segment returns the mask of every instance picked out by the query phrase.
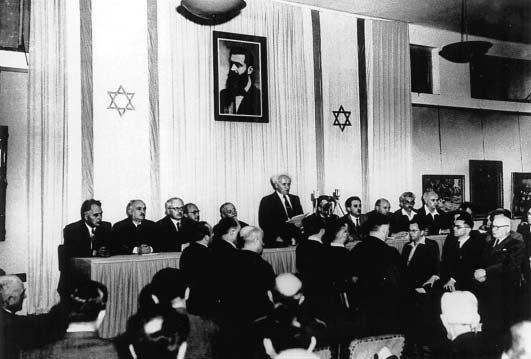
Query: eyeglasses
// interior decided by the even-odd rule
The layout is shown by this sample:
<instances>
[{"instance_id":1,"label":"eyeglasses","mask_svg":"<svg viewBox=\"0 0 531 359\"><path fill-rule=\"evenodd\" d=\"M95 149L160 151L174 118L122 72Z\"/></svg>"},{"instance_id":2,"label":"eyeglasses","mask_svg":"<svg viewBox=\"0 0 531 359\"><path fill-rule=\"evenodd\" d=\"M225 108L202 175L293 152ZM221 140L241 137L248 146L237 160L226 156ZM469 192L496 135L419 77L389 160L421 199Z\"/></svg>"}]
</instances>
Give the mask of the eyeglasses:
<instances>
[{"instance_id":1,"label":"eyeglasses","mask_svg":"<svg viewBox=\"0 0 531 359\"><path fill-rule=\"evenodd\" d=\"M415 203L415 201L414 200L408 201L409 200L404 200L403 203L405 204L409 204L414 205Z\"/></svg>"},{"instance_id":2,"label":"eyeglasses","mask_svg":"<svg viewBox=\"0 0 531 359\"><path fill-rule=\"evenodd\" d=\"M201 212L198 210L193 210L195 211L191 211L188 213L194 214L198 214Z\"/></svg>"},{"instance_id":3,"label":"eyeglasses","mask_svg":"<svg viewBox=\"0 0 531 359\"><path fill-rule=\"evenodd\" d=\"M168 209L178 211L182 211L183 209L183 207L168 207Z\"/></svg>"},{"instance_id":4,"label":"eyeglasses","mask_svg":"<svg viewBox=\"0 0 531 359\"><path fill-rule=\"evenodd\" d=\"M494 229L499 229L503 227L510 227L510 225L506 225L496 226L492 225L491 228Z\"/></svg>"},{"instance_id":5,"label":"eyeglasses","mask_svg":"<svg viewBox=\"0 0 531 359\"><path fill-rule=\"evenodd\" d=\"M465 228L469 228L471 227L465 226L454 225L453 228L461 229Z\"/></svg>"}]
</instances>

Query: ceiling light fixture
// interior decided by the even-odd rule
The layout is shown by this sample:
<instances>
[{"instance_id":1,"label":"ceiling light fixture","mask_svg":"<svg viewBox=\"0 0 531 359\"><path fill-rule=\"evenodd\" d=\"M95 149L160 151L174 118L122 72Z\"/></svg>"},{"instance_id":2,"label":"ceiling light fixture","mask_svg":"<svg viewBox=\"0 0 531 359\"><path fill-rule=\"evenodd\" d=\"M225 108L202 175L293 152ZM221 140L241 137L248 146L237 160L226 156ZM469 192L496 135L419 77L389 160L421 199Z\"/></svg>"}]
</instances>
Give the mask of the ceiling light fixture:
<instances>
[{"instance_id":1,"label":"ceiling light fixture","mask_svg":"<svg viewBox=\"0 0 531 359\"><path fill-rule=\"evenodd\" d=\"M238 15L240 12L246 5L245 1L241 0L182 0L180 6L175 10L188 19L197 23L205 25L215 25L223 23Z\"/></svg>"},{"instance_id":2,"label":"ceiling light fixture","mask_svg":"<svg viewBox=\"0 0 531 359\"><path fill-rule=\"evenodd\" d=\"M461 41L444 46L438 54L450 62L459 63L469 63L472 58L485 55L492 46L492 42L482 41L468 41L468 28L467 5L467 0L462 0L461 23Z\"/></svg>"}]
</instances>

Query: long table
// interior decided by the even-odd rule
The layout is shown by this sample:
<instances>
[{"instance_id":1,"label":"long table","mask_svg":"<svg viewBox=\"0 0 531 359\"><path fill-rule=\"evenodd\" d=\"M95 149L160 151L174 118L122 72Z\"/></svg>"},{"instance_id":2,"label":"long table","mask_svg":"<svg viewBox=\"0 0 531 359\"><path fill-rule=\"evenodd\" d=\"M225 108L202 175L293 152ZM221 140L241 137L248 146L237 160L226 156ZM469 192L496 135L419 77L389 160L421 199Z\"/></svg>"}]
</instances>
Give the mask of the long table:
<instances>
[{"instance_id":1,"label":"long table","mask_svg":"<svg viewBox=\"0 0 531 359\"><path fill-rule=\"evenodd\" d=\"M105 284L109 290L109 296L106 316L100 329L100 335L105 338L113 337L125 331L127 318L136 311L138 295L143 287L149 283L156 272L167 267L179 268L180 252L173 253L159 253L144 255L126 255L103 258L73 258L74 269L85 277ZM265 249L262 255L272 266L276 274L287 272L296 272L295 247ZM387 243L400 251L408 241L401 239L388 239ZM441 251L445 236L429 236L439 244Z\"/></svg>"}]
</instances>

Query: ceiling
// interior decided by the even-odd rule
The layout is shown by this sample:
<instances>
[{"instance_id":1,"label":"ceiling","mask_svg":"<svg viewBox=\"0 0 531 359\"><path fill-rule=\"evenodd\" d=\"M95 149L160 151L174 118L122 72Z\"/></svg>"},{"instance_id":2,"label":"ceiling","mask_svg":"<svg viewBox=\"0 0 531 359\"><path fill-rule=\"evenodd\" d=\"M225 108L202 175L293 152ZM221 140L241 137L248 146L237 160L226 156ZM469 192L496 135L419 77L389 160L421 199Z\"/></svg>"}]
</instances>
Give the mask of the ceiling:
<instances>
[{"instance_id":1,"label":"ceiling","mask_svg":"<svg viewBox=\"0 0 531 359\"><path fill-rule=\"evenodd\" d=\"M398 20L453 31L460 32L461 10L461 0L287 0L292 2L368 16L393 20ZM469 34L507 41L531 44L531 0L468 0L468 30Z\"/></svg>"}]
</instances>

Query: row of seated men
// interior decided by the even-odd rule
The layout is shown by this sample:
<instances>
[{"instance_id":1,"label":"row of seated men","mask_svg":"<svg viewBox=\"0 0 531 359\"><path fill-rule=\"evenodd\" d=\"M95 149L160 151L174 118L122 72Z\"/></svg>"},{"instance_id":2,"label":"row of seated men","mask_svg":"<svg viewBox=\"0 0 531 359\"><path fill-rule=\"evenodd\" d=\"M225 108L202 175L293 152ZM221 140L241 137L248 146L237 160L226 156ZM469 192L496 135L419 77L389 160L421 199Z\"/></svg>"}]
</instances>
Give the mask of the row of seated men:
<instances>
[{"instance_id":1,"label":"row of seated men","mask_svg":"<svg viewBox=\"0 0 531 359\"><path fill-rule=\"evenodd\" d=\"M436 303L443 291L468 290L478 295L487 333L491 334L494 342L498 341L501 334L515 321L529 316L529 257L522 239L510 231L510 222L503 211L492 214L492 234L483 235L473 230L472 218L467 212L457 213L452 232L444 243L441 263L437 244L425 237L427 225L417 217L408 224L408 231L411 241L400 254L385 243L389 233L390 217L379 213L369 215L365 226L368 230L367 236L349 252L346 245L350 240L349 222L330 215L328 202L321 201L315 214L305 217L302 223L305 238L301 241L296 251L297 269L304 283L308 307L328 324L331 339L344 344L354 337L397 331L405 331L411 344L433 344L433 338L439 338ZM271 287L273 270L259 255L263 246L261 229L253 227L242 227L238 220L228 217L221 220L217 227L217 239L211 242L213 237L208 224L202 221L190 231L192 244L181 255L181 267L189 281L191 289L190 308L193 312L204 315L230 315L232 326L226 333L238 333L237 338L248 331L242 329L256 317L267 312L268 302L263 294ZM243 250L239 250L238 237L244 238ZM247 294L240 293L244 287Z\"/></svg>"},{"instance_id":2,"label":"row of seated men","mask_svg":"<svg viewBox=\"0 0 531 359\"><path fill-rule=\"evenodd\" d=\"M98 330L105 316L108 296L107 288L103 284L93 281L84 281L77 284L67 297L46 314L22 316L15 314L21 309L24 298L24 285L17 276L0 276L0 353L2 358L10 359L17 358L22 350L25 358L125 358L130 359L239 358L316 359L320 356L309 354L321 344L326 336L327 325L307 311L303 284L295 275L288 273L281 274L275 278L273 286L267 293L271 303L271 311L253 322L245 336L235 337L227 333L227 324L192 314L188 308L190 289L182 272L174 268L166 268L156 273L151 282L140 292L138 310L128 319L125 332L112 340L100 338ZM449 358L482 358L523 359L531 356L531 322L525 321L512 326L510 332L512 338L504 341L501 355L490 351L491 345L484 335L476 297L469 291L454 291L443 294L440 303L440 317L446 336L440 351L432 357ZM370 358L395 359L400 356L400 352L393 353L386 347L373 349ZM340 348L339 352L333 351L332 359L346 357ZM244 349L244 356L234 356Z\"/></svg>"}]
</instances>

